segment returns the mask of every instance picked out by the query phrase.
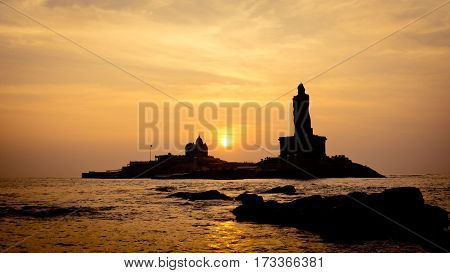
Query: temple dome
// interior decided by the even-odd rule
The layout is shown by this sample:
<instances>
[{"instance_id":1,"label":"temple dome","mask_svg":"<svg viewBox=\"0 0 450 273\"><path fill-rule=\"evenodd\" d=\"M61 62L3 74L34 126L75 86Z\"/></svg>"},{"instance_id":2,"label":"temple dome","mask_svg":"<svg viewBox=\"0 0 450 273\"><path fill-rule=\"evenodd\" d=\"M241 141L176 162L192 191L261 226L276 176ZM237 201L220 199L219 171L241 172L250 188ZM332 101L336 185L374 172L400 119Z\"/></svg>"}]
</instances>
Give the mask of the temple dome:
<instances>
[{"instance_id":1,"label":"temple dome","mask_svg":"<svg viewBox=\"0 0 450 273\"><path fill-rule=\"evenodd\" d=\"M197 138L195 143L198 145L202 145L203 143L203 141L201 137L200 136L199 134L198 138Z\"/></svg>"},{"instance_id":2,"label":"temple dome","mask_svg":"<svg viewBox=\"0 0 450 273\"><path fill-rule=\"evenodd\" d=\"M208 146L205 144L199 134L198 139L196 139L194 143L188 143L185 147L185 155L188 156L203 157L208 156Z\"/></svg>"}]
</instances>

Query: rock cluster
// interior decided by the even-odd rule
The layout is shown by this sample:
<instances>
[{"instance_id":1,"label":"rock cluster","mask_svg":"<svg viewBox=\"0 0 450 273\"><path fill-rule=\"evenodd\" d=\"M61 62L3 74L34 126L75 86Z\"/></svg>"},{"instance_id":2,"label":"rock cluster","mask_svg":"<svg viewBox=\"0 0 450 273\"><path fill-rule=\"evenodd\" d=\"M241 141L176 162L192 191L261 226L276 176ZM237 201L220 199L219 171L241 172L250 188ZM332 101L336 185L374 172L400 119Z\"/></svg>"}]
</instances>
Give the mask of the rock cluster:
<instances>
[{"instance_id":1,"label":"rock cluster","mask_svg":"<svg viewBox=\"0 0 450 273\"><path fill-rule=\"evenodd\" d=\"M433 251L444 251L449 249L448 218L447 211L439 207L426 204L419 189L413 187L390 188L380 193L369 194L361 192L353 192L346 195L341 195L324 197L317 195L302 198L286 203L279 203L275 201L264 201L262 197L255 194L241 194L237 199L243 203L232 211L238 221L252 221L260 223L265 223L295 226L320 233L324 238L335 241L347 241L385 239L393 239L419 242L427 249Z\"/></svg>"}]
</instances>

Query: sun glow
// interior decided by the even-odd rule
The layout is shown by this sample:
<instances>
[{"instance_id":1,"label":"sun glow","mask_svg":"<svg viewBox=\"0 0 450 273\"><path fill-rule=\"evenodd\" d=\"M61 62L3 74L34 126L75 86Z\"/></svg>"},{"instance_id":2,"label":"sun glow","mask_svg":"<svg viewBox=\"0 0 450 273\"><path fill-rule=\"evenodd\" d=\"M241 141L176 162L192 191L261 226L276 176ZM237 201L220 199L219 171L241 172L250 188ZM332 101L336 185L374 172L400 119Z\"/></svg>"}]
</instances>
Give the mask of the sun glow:
<instances>
[{"instance_id":1,"label":"sun glow","mask_svg":"<svg viewBox=\"0 0 450 273\"><path fill-rule=\"evenodd\" d=\"M220 142L223 147L230 147L231 145L231 137L228 135L223 135L221 138Z\"/></svg>"}]
</instances>

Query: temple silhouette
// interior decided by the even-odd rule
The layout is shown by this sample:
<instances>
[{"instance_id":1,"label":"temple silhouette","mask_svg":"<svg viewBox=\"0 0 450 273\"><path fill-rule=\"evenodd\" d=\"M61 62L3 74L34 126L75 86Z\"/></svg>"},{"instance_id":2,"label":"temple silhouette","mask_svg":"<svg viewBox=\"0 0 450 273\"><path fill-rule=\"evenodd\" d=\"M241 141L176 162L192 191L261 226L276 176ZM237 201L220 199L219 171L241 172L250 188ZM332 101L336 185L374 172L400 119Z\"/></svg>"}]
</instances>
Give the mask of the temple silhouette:
<instances>
[{"instance_id":1,"label":"temple silhouette","mask_svg":"<svg viewBox=\"0 0 450 273\"><path fill-rule=\"evenodd\" d=\"M174 155L170 153L156 156L156 160L144 161L132 161L127 165L118 170L113 170L101 172L93 171L82 173L82 178L145 178L174 179L178 178L215 179L277 178L283 178L304 179L334 177L383 177L382 175L370 168L353 162L344 155L326 156L326 136L314 135L309 111L310 101L303 84L299 84L297 95L293 97L293 109L295 131L293 136L287 136L279 137L280 153L278 157L267 157L256 163L246 162L228 162L209 155L207 145L199 135L195 142L185 144L185 155Z\"/></svg>"},{"instance_id":2,"label":"temple silhouette","mask_svg":"<svg viewBox=\"0 0 450 273\"><path fill-rule=\"evenodd\" d=\"M202 137L201 139L200 134L194 143L190 143L186 144L185 149L185 155L188 157L204 157L208 156L208 148L207 144L203 142Z\"/></svg>"}]
</instances>

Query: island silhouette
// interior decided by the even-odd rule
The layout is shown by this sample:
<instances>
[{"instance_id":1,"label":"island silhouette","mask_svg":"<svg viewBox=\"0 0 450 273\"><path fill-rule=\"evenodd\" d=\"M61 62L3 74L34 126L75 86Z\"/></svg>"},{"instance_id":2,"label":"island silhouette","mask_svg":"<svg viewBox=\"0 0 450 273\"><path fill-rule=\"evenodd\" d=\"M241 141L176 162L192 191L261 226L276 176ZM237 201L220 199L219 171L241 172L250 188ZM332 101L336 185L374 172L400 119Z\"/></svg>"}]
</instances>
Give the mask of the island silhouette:
<instances>
[{"instance_id":1,"label":"island silhouette","mask_svg":"<svg viewBox=\"0 0 450 273\"><path fill-rule=\"evenodd\" d=\"M200 136L192 143L185 144L185 155L174 155L170 153L156 156L156 160L144 161L132 161L127 165L118 170L108 171L91 171L82 173L82 178L133 178L184 179L188 178L197 179L238 179L261 178L283 178L302 179L348 177L363 177L376 178L384 176L367 166L352 162L349 158L344 155L326 156L326 136L314 135L309 110L309 96L306 92L304 85L300 83L297 88L298 94L293 97L293 109L295 132L293 136L279 137L280 152L278 157L267 157L256 163L246 162L228 162L212 156L208 154L208 146Z\"/></svg>"}]
</instances>

